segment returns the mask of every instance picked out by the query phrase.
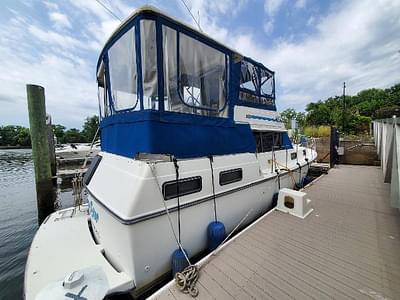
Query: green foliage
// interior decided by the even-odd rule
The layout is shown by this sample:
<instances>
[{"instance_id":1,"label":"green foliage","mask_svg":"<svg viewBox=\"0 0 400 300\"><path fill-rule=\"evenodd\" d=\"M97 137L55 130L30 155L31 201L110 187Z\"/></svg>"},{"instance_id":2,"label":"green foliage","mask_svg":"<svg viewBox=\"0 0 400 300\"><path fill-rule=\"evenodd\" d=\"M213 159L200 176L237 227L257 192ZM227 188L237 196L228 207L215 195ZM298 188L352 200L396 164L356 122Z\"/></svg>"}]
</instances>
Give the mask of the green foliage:
<instances>
[{"instance_id":1,"label":"green foliage","mask_svg":"<svg viewBox=\"0 0 400 300\"><path fill-rule=\"evenodd\" d=\"M375 111L373 115L374 119L380 119L391 118L395 115L400 117L400 106L395 106L391 107L385 107Z\"/></svg>"},{"instance_id":2,"label":"green foliage","mask_svg":"<svg viewBox=\"0 0 400 300\"><path fill-rule=\"evenodd\" d=\"M304 133L306 136L315 137L325 137L330 136L330 126L308 126L304 127Z\"/></svg>"},{"instance_id":3,"label":"green foliage","mask_svg":"<svg viewBox=\"0 0 400 300\"><path fill-rule=\"evenodd\" d=\"M400 105L400 84L398 84L386 89L370 89L361 91L356 96L345 96L345 109L344 106L344 100L342 96L331 97L323 101L320 100L315 103L309 103L306 108L307 113L306 120L306 125L318 126L323 125L332 125L338 127L343 132L350 134L364 134L368 132L371 119L377 117L377 112L386 107L391 107L396 105Z\"/></svg>"},{"instance_id":4,"label":"green foliage","mask_svg":"<svg viewBox=\"0 0 400 300\"><path fill-rule=\"evenodd\" d=\"M54 134L57 140L57 143L60 144L65 143L65 131L66 127L62 125L56 124L54 125L52 125L53 131Z\"/></svg>"},{"instance_id":5,"label":"green foliage","mask_svg":"<svg viewBox=\"0 0 400 300\"><path fill-rule=\"evenodd\" d=\"M82 131L75 128L69 129L67 131L65 126L58 124L52 125L53 131L58 143L60 144L73 143L91 142L94 136L99 125L99 120L97 116L93 116L86 118ZM8 125L6 126L0 126L0 146L20 146L29 147L31 144L29 128L27 128L20 126Z\"/></svg>"},{"instance_id":6,"label":"green foliage","mask_svg":"<svg viewBox=\"0 0 400 300\"><path fill-rule=\"evenodd\" d=\"M8 126L0 126L0 146L20 146L27 147L31 145L31 143L29 129L21 126L6 125Z\"/></svg>"},{"instance_id":7,"label":"green foliage","mask_svg":"<svg viewBox=\"0 0 400 300\"><path fill-rule=\"evenodd\" d=\"M87 117L83 126L83 129L81 133L86 142L92 142L93 139L99 126L99 119L96 115L91 117Z\"/></svg>"},{"instance_id":8,"label":"green foliage","mask_svg":"<svg viewBox=\"0 0 400 300\"><path fill-rule=\"evenodd\" d=\"M303 128L305 124L306 117L305 113L301 112L296 112L295 109L291 108L289 108L281 112L281 118L285 125L285 128L290 129L291 129L291 120L296 120L299 128Z\"/></svg>"},{"instance_id":9,"label":"green foliage","mask_svg":"<svg viewBox=\"0 0 400 300\"><path fill-rule=\"evenodd\" d=\"M74 128L70 129L68 129L65 133L64 137L65 143L78 143L85 142L81 133L78 129Z\"/></svg>"}]
</instances>

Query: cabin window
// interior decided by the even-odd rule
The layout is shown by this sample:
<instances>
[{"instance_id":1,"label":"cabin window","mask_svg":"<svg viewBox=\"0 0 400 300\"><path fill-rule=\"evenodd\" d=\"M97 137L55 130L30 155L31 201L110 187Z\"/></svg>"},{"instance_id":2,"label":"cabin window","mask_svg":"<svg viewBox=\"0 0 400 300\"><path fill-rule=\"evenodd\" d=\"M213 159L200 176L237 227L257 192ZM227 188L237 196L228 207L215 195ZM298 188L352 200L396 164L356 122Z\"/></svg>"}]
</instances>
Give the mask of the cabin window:
<instances>
[{"instance_id":1,"label":"cabin window","mask_svg":"<svg viewBox=\"0 0 400 300\"><path fill-rule=\"evenodd\" d=\"M282 138L282 134L278 132L262 132L255 131L253 134L256 144L256 150L258 153L274 151L285 149L285 147L283 144Z\"/></svg>"},{"instance_id":2,"label":"cabin window","mask_svg":"<svg viewBox=\"0 0 400 300\"><path fill-rule=\"evenodd\" d=\"M144 109L149 109L158 110L158 92L157 69L157 55L156 34L156 30L155 21L149 20L141 20L140 25L141 47L142 80L143 92L143 103Z\"/></svg>"},{"instance_id":3,"label":"cabin window","mask_svg":"<svg viewBox=\"0 0 400 300\"><path fill-rule=\"evenodd\" d=\"M128 31L112 45L108 52L109 62L109 74L111 85L111 92L114 109L117 111L129 109L141 109L138 104L137 85L137 78L135 42L135 27L133 27Z\"/></svg>"},{"instance_id":4,"label":"cabin window","mask_svg":"<svg viewBox=\"0 0 400 300\"><path fill-rule=\"evenodd\" d=\"M105 94L104 87L99 86L98 89L98 98L99 104L100 118L103 118L105 115Z\"/></svg>"},{"instance_id":5,"label":"cabin window","mask_svg":"<svg viewBox=\"0 0 400 300\"><path fill-rule=\"evenodd\" d=\"M225 54L205 44L182 33L178 33L170 28L163 26L164 62L164 82L165 110L186 113L196 114L206 116L227 117L228 112L228 108L226 104L226 66L227 58Z\"/></svg>"},{"instance_id":6,"label":"cabin window","mask_svg":"<svg viewBox=\"0 0 400 300\"><path fill-rule=\"evenodd\" d=\"M291 160L293 160L297 159L297 153L291 153Z\"/></svg>"},{"instance_id":7,"label":"cabin window","mask_svg":"<svg viewBox=\"0 0 400 300\"><path fill-rule=\"evenodd\" d=\"M178 197L178 189L179 191L179 196L181 196L188 195L193 193L200 192L202 188L202 178L199 176L195 176L197 177L192 177L180 179L178 180L179 186L178 185L176 180L168 181L170 182L165 182L163 185L163 196L165 200L173 199L174 198Z\"/></svg>"},{"instance_id":8,"label":"cabin window","mask_svg":"<svg viewBox=\"0 0 400 300\"><path fill-rule=\"evenodd\" d=\"M221 186L236 182L241 181L243 177L243 170L240 168L236 169L234 169L220 172L219 177L219 183Z\"/></svg>"},{"instance_id":9,"label":"cabin window","mask_svg":"<svg viewBox=\"0 0 400 300\"><path fill-rule=\"evenodd\" d=\"M241 61L240 85L240 89L239 98L240 100L255 104L270 105L274 105L274 76L272 72L260 66L254 64L246 60Z\"/></svg>"},{"instance_id":10,"label":"cabin window","mask_svg":"<svg viewBox=\"0 0 400 300\"><path fill-rule=\"evenodd\" d=\"M249 62L243 61L241 65L241 70L240 87L247 90L254 92L258 91L259 82L258 67L257 69L254 65Z\"/></svg>"},{"instance_id":11,"label":"cabin window","mask_svg":"<svg viewBox=\"0 0 400 300\"><path fill-rule=\"evenodd\" d=\"M262 69L260 70L261 78L261 96L272 97L273 97L274 87L274 85L273 74L267 71L267 70Z\"/></svg>"},{"instance_id":12,"label":"cabin window","mask_svg":"<svg viewBox=\"0 0 400 300\"><path fill-rule=\"evenodd\" d=\"M108 98L106 86L105 71L104 63L102 61L98 72L97 78L98 82L98 98L99 104L100 118L102 118L106 117L110 115Z\"/></svg>"}]
</instances>

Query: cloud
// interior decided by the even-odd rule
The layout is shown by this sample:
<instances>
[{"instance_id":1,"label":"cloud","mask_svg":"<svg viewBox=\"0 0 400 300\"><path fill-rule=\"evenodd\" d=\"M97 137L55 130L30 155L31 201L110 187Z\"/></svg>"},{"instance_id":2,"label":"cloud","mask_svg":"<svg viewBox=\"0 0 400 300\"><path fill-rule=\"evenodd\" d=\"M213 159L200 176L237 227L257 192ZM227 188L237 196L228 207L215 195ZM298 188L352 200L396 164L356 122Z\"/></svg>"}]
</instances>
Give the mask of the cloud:
<instances>
[{"instance_id":1,"label":"cloud","mask_svg":"<svg viewBox=\"0 0 400 300\"><path fill-rule=\"evenodd\" d=\"M284 4L285 0L265 0L264 5L264 9L268 16L270 17L274 17L281 7Z\"/></svg>"},{"instance_id":2,"label":"cloud","mask_svg":"<svg viewBox=\"0 0 400 300\"><path fill-rule=\"evenodd\" d=\"M322 99L335 94L340 94L342 82L346 80L349 93L355 93L362 89L374 87L386 87L398 82L400 78L394 74L400 69L400 56L396 52L400 47L400 20L397 13L400 9L400 3L396 1L355 1L339 7L333 7L331 13L317 24L317 33L306 38L300 42L283 42L268 50L265 54L267 63L277 71L277 79L283 92L279 97L283 100L300 107L311 101ZM293 95L298 95L298 103L293 102Z\"/></svg>"},{"instance_id":3,"label":"cloud","mask_svg":"<svg viewBox=\"0 0 400 300\"><path fill-rule=\"evenodd\" d=\"M264 10L267 15L267 19L264 23L263 28L264 28L264 32L268 35L272 33L274 29L275 17L275 16L283 5L284 5L285 1L286 0L265 0L264 5Z\"/></svg>"},{"instance_id":4,"label":"cloud","mask_svg":"<svg viewBox=\"0 0 400 300\"><path fill-rule=\"evenodd\" d=\"M305 7L307 3L307 0L296 0L295 5L295 7L300 9Z\"/></svg>"},{"instance_id":5,"label":"cloud","mask_svg":"<svg viewBox=\"0 0 400 300\"><path fill-rule=\"evenodd\" d=\"M255 4L242 0L236 5L234 0L194 0L189 2L194 15L200 12L202 29L213 38L261 62L276 72L278 108L294 107L302 110L306 103L341 93L342 83L346 81L349 93L353 94L362 89L373 87L387 87L399 81L400 57L400 21L398 14L400 3L394 0L363 0L337 2L323 15L313 12L313 17L305 18L304 25L309 27L299 38L288 39L277 35L273 31L274 22L286 1L280 0L264 1L266 19L264 29L269 32L270 39L259 39L259 28L248 25L244 28L229 22L248 5ZM40 20L34 12L35 6L24 12L12 13L12 17L0 23L0 64L5 71L0 72L0 99L2 106L0 113L0 124L17 124L28 125L25 84L32 83L43 85L46 90L47 107L55 122L64 124L69 127L79 127L86 116L98 113L95 68L100 49L111 33L121 23L94 1L78 0L69 0L65 2L45 2L41 8L45 9L44 17L49 16L54 26L50 28L45 20ZM134 9L124 1L106 1L107 6L123 19ZM173 5L161 3L172 14L194 24L182 3L178 1ZM71 27L61 20L50 16L55 13L64 14ZM294 6L308 5L297 1Z\"/></svg>"},{"instance_id":6,"label":"cloud","mask_svg":"<svg viewBox=\"0 0 400 300\"><path fill-rule=\"evenodd\" d=\"M270 34L268 33L272 33L274 26L273 20L271 20L269 21L264 23L264 24L263 28L265 33Z\"/></svg>"},{"instance_id":7,"label":"cloud","mask_svg":"<svg viewBox=\"0 0 400 300\"><path fill-rule=\"evenodd\" d=\"M50 20L54 22L56 28L72 28L71 24L67 16L64 14L57 12L50 12L49 15Z\"/></svg>"},{"instance_id":8,"label":"cloud","mask_svg":"<svg viewBox=\"0 0 400 300\"><path fill-rule=\"evenodd\" d=\"M393 0L359 0L350 2L343 2L333 5L325 17L316 18L311 16L308 20L309 26L315 26L315 31L300 40L293 40L277 39L270 45L260 43L253 31L240 32L240 30L230 30L218 25L218 19L209 16L210 22L214 26L205 28L205 32L223 42L247 56L250 56L262 62L267 66L276 71L277 93L277 99L278 107L282 109L291 106L302 110L308 102L324 99L330 96L341 93L342 84L346 80L348 93L354 94L363 89L375 87L384 88L399 82L400 58L400 20L397 13L400 9L400 2ZM283 4L283 1L265 1L265 8L267 13L274 17ZM265 30L270 31L271 26L266 22Z\"/></svg>"}]
</instances>

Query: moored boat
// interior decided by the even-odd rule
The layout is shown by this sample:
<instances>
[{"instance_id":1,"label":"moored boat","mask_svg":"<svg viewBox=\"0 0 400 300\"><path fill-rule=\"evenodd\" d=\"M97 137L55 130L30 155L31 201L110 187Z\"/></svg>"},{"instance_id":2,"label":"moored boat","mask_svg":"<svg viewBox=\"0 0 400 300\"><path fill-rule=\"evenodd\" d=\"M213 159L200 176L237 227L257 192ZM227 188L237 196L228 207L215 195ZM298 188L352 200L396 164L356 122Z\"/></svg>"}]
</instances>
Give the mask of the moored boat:
<instances>
[{"instance_id":1,"label":"moored boat","mask_svg":"<svg viewBox=\"0 0 400 300\"><path fill-rule=\"evenodd\" d=\"M191 258L207 250L207 226L218 219L229 233L246 214L244 226L271 208L274 195L282 188L300 186L311 162L316 159L316 152L309 148L292 144L276 109L275 96L275 73L262 64L233 50L190 27L150 7L143 7L132 14L110 37L100 55L97 70L101 123L101 151L94 159L84 180L88 194L88 204L77 208L71 208L56 212L49 216L40 227L33 241L26 266L25 281L25 295L27 299L56 299L55 295L70 294L98 298L117 293L140 294L170 274L172 254L178 247L174 234Z\"/></svg>"}]
</instances>

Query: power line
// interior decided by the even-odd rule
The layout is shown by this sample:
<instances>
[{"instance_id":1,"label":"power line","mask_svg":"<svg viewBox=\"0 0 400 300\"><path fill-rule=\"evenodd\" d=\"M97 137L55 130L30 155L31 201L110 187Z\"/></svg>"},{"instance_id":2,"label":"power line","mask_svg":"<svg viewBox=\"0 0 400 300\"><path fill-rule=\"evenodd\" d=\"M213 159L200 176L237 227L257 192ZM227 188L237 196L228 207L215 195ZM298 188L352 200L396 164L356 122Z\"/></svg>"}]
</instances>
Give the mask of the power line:
<instances>
[{"instance_id":1,"label":"power line","mask_svg":"<svg viewBox=\"0 0 400 300\"><path fill-rule=\"evenodd\" d=\"M193 19L194 21L197 25L200 31L202 32L202 30L200 26L200 24L195 18L191 11L184 0L181 0L181 1L184 5L188 11L190 15Z\"/></svg>"},{"instance_id":2,"label":"power line","mask_svg":"<svg viewBox=\"0 0 400 300\"><path fill-rule=\"evenodd\" d=\"M100 4L108 13L117 19L122 22L122 19L117 16L113 11L103 4L100 0L96 0L96 2Z\"/></svg>"}]
</instances>

